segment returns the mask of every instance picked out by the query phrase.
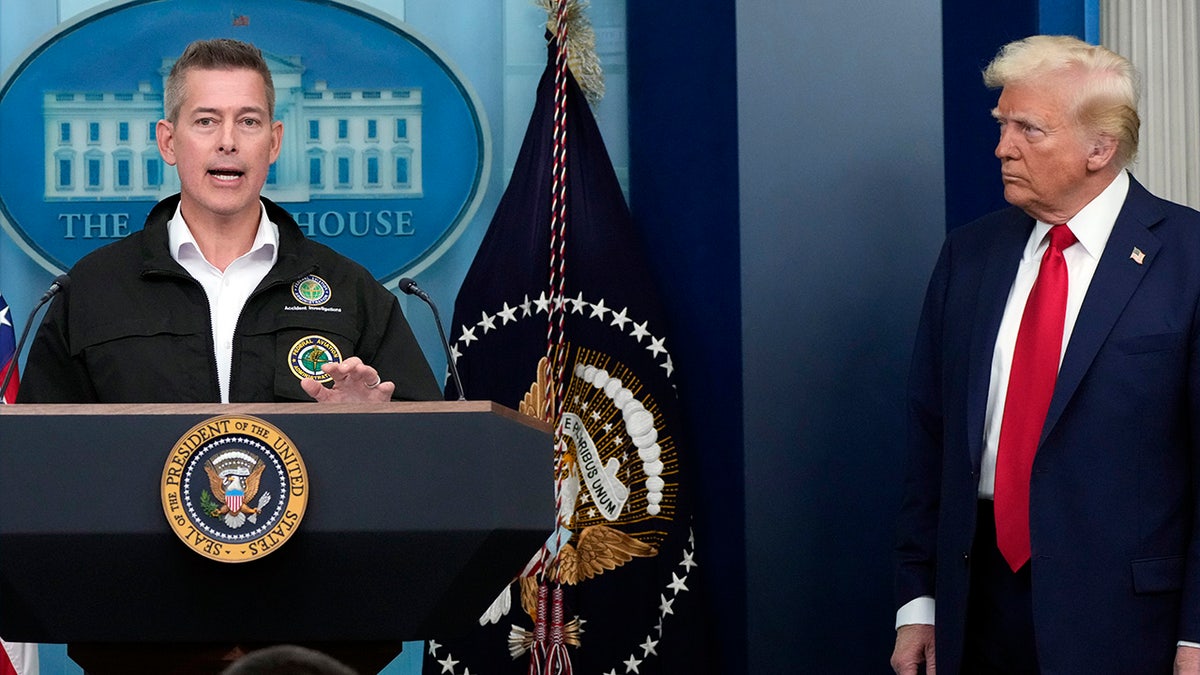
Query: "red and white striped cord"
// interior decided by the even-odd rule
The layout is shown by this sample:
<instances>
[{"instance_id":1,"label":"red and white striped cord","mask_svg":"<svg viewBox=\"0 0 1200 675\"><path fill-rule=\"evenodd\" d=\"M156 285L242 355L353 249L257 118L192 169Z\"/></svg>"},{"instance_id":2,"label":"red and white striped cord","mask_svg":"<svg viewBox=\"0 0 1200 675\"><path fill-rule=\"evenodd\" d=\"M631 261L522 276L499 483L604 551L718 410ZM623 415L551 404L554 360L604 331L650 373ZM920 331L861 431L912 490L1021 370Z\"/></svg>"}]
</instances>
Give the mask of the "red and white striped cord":
<instances>
[{"instance_id":1,"label":"red and white striped cord","mask_svg":"<svg viewBox=\"0 0 1200 675\"><path fill-rule=\"evenodd\" d=\"M568 45L567 0L558 0L557 17L554 106L551 206L549 287L552 300L548 315L547 338L547 357L551 366L551 402L549 410L551 424L559 419L563 408L565 355L565 279L566 265L565 252L567 213L567 113L566 105Z\"/></svg>"},{"instance_id":2,"label":"red and white striped cord","mask_svg":"<svg viewBox=\"0 0 1200 675\"><path fill-rule=\"evenodd\" d=\"M564 400L566 351L565 322L565 249L567 216L567 99L567 64L568 58L567 35L568 30L567 13L568 0L558 0L556 16L557 28L555 37L556 57L555 63L550 245L549 291L552 300L548 312L547 337L547 360L549 371L547 421L555 426L554 465L555 484L556 540L553 554L544 547L539 572L543 574L555 568L554 562L558 551L564 543L558 535L562 530L562 487L567 474L565 462L566 446L560 423Z\"/></svg>"}]
</instances>

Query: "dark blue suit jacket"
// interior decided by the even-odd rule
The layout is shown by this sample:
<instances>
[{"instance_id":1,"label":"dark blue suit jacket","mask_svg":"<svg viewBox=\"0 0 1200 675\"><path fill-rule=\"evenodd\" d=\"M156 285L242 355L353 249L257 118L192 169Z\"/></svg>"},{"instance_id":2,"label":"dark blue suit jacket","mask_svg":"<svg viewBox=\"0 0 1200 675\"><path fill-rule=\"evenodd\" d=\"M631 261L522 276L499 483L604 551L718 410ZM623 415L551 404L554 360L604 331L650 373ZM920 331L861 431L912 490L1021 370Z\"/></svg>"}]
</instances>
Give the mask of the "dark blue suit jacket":
<instances>
[{"instance_id":1,"label":"dark blue suit jacket","mask_svg":"<svg viewBox=\"0 0 1200 675\"><path fill-rule=\"evenodd\" d=\"M1200 642L1200 539L1198 535L1200 419L1200 213L1157 198L1131 179L1130 190L1095 272L1063 359L1031 478L1030 512L1034 624L1042 673L1170 673L1177 640ZM935 596L937 664L943 673L960 672L986 404L993 349L1004 306L1034 219L1011 207L949 233L928 289L918 333L909 385L909 464L898 526L897 606L923 594ZM1135 247L1146 254L1140 264L1130 257Z\"/></svg>"}]
</instances>

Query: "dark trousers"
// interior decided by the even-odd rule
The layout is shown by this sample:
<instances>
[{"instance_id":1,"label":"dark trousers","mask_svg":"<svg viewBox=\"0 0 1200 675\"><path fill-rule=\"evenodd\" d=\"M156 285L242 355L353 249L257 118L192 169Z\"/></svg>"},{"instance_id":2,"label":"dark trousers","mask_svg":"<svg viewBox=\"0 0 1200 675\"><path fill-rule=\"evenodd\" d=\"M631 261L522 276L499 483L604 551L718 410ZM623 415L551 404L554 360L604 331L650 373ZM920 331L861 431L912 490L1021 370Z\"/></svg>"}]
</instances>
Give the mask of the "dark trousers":
<instances>
[{"instance_id":1,"label":"dark trousers","mask_svg":"<svg viewBox=\"0 0 1200 675\"><path fill-rule=\"evenodd\" d=\"M993 501L979 500L976 534L972 549L963 674L1000 675L1038 674L1038 666L1032 616L1030 566L1028 562L1014 574L997 548Z\"/></svg>"}]
</instances>

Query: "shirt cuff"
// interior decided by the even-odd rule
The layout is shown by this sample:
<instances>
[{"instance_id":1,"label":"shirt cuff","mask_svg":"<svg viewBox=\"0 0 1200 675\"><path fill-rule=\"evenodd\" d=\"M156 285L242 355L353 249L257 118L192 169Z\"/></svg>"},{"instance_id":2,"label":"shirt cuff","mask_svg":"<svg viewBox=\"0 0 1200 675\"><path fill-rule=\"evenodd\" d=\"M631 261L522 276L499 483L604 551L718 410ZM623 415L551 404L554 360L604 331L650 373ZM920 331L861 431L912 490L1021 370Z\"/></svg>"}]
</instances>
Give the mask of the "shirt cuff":
<instances>
[{"instance_id":1,"label":"shirt cuff","mask_svg":"<svg viewBox=\"0 0 1200 675\"><path fill-rule=\"evenodd\" d=\"M896 618L896 628L906 625L917 624L933 625L935 617L935 604L933 596L920 596L908 602L897 611Z\"/></svg>"},{"instance_id":2,"label":"shirt cuff","mask_svg":"<svg viewBox=\"0 0 1200 675\"><path fill-rule=\"evenodd\" d=\"M1190 642L1181 640L1177 642L1177 646L1196 648L1200 649L1200 643Z\"/></svg>"}]
</instances>

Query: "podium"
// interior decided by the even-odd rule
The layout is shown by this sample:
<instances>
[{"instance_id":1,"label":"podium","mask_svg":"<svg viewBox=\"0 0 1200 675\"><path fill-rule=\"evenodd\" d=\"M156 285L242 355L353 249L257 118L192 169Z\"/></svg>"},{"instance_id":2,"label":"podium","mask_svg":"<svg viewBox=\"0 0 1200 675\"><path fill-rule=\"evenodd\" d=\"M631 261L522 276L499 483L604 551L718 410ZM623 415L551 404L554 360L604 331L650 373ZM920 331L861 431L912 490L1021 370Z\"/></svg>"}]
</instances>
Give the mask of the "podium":
<instances>
[{"instance_id":1,"label":"podium","mask_svg":"<svg viewBox=\"0 0 1200 675\"><path fill-rule=\"evenodd\" d=\"M366 653L380 645L399 653L399 642L465 631L529 560L553 528L552 440L549 427L494 403L468 401L372 404L0 405L0 636L9 641L68 643L71 656L90 672L104 672L103 654L126 657L133 642L150 654L183 644L232 646L279 643L344 646ZM242 563L217 563L191 550L172 531L163 512L160 490L164 466L172 448L194 424L225 414L261 417L292 439L307 468L310 492L305 515L294 535L271 554Z\"/></svg>"}]
</instances>

